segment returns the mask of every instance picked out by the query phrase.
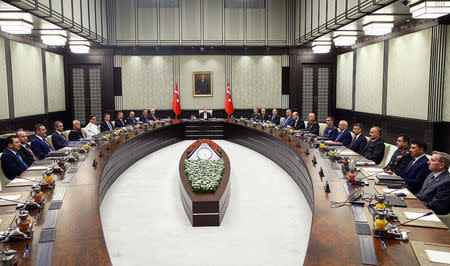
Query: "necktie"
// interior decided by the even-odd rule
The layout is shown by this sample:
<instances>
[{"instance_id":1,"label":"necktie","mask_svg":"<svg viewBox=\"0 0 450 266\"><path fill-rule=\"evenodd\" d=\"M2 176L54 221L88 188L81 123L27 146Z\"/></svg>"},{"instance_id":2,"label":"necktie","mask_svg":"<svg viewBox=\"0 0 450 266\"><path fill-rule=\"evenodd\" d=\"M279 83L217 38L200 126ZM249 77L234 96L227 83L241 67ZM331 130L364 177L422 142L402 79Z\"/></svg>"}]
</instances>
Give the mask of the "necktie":
<instances>
[{"instance_id":1,"label":"necktie","mask_svg":"<svg viewBox=\"0 0 450 266\"><path fill-rule=\"evenodd\" d=\"M24 145L24 148L31 154L35 161L39 160L37 157L28 146L29 145Z\"/></svg>"},{"instance_id":2,"label":"necktie","mask_svg":"<svg viewBox=\"0 0 450 266\"><path fill-rule=\"evenodd\" d=\"M28 168L28 166L23 160L17 152L16 155L17 157L21 163L23 167Z\"/></svg>"},{"instance_id":3,"label":"necktie","mask_svg":"<svg viewBox=\"0 0 450 266\"><path fill-rule=\"evenodd\" d=\"M48 143L45 139L42 139L43 141L47 146L50 150L51 151L53 151L53 149Z\"/></svg>"},{"instance_id":4,"label":"necktie","mask_svg":"<svg viewBox=\"0 0 450 266\"><path fill-rule=\"evenodd\" d=\"M112 131L112 127L110 122L107 122L108 127L110 131Z\"/></svg>"},{"instance_id":5,"label":"necktie","mask_svg":"<svg viewBox=\"0 0 450 266\"><path fill-rule=\"evenodd\" d=\"M154 115L152 115L154 121L156 121L156 119Z\"/></svg>"},{"instance_id":6,"label":"necktie","mask_svg":"<svg viewBox=\"0 0 450 266\"><path fill-rule=\"evenodd\" d=\"M350 149L352 146L353 146L357 139L357 135L354 140L353 140L349 146Z\"/></svg>"},{"instance_id":7,"label":"necktie","mask_svg":"<svg viewBox=\"0 0 450 266\"><path fill-rule=\"evenodd\" d=\"M411 170L414 160L414 159L410 161L406 169L405 168L405 173L406 173L410 170Z\"/></svg>"},{"instance_id":8,"label":"necktie","mask_svg":"<svg viewBox=\"0 0 450 266\"><path fill-rule=\"evenodd\" d=\"M294 126L294 128L296 128L298 120L296 120Z\"/></svg>"}]
</instances>

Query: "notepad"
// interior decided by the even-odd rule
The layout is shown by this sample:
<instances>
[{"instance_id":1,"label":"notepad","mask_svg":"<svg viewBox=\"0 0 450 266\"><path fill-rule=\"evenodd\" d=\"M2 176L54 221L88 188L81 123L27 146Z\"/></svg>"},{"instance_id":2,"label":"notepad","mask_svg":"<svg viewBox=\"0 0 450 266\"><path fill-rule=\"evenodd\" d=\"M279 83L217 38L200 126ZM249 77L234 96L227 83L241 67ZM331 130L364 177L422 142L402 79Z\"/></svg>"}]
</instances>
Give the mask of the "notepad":
<instances>
[{"instance_id":1,"label":"notepad","mask_svg":"<svg viewBox=\"0 0 450 266\"><path fill-rule=\"evenodd\" d=\"M418 220L424 221L441 222L441 220L434 214L430 214L432 215L425 216L421 218L417 219ZM424 215L424 213L409 212L405 211L404 214L407 219L414 219L420 216Z\"/></svg>"},{"instance_id":2,"label":"notepad","mask_svg":"<svg viewBox=\"0 0 450 266\"><path fill-rule=\"evenodd\" d=\"M367 172L375 172L373 173L377 172L381 172L384 170L381 168L360 168L360 170Z\"/></svg>"},{"instance_id":3,"label":"notepad","mask_svg":"<svg viewBox=\"0 0 450 266\"><path fill-rule=\"evenodd\" d=\"M49 167L47 166L32 166L27 169L27 170L32 171L41 170L45 170Z\"/></svg>"},{"instance_id":4,"label":"notepad","mask_svg":"<svg viewBox=\"0 0 450 266\"><path fill-rule=\"evenodd\" d=\"M22 196L20 195L5 195L0 197L3 199L0 199L0 202L8 200L17 200Z\"/></svg>"},{"instance_id":5,"label":"notepad","mask_svg":"<svg viewBox=\"0 0 450 266\"><path fill-rule=\"evenodd\" d=\"M430 261L435 263L439 263L450 264L450 252L439 251L435 250L425 250L426 253L429 260Z\"/></svg>"},{"instance_id":6,"label":"notepad","mask_svg":"<svg viewBox=\"0 0 450 266\"><path fill-rule=\"evenodd\" d=\"M27 179L23 179L23 178L18 177L16 178L9 183L9 184L20 183L26 183L31 182L36 180L36 178L34 177L27 177Z\"/></svg>"},{"instance_id":7,"label":"notepad","mask_svg":"<svg viewBox=\"0 0 450 266\"><path fill-rule=\"evenodd\" d=\"M386 193L394 192L395 194L402 193L406 195L410 195L412 193L407 189L395 189L383 188L383 191Z\"/></svg>"}]
</instances>

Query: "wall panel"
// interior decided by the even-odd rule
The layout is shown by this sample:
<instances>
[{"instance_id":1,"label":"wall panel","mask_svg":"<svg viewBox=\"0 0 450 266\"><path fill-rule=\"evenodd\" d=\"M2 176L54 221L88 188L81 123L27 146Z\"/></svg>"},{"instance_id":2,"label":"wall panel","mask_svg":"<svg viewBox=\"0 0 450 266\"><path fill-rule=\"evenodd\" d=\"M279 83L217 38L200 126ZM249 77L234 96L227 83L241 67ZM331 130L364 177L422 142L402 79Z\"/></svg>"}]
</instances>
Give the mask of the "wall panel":
<instances>
[{"instance_id":1,"label":"wall panel","mask_svg":"<svg viewBox=\"0 0 450 266\"><path fill-rule=\"evenodd\" d=\"M431 29L427 29L422 31L410 34L389 40L389 59L387 93L387 115L421 119L427 119L429 84L429 74L431 43Z\"/></svg>"},{"instance_id":2,"label":"wall panel","mask_svg":"<svg viewBox=\"0 0 450 266\"><path fill-rule=\"evenodd\" d=\"M252 108L256 106L269 108L274 107L281 108L281 79L282 73L281 60L281 56L232 56L232 91L234 106L236 108Z\"/></svg>"},{"instance_id":3,"label":"wall panel","mask_svg":"<svg viewBox=\"0 0 450 266\"><path fill-rule=\"evenodd\" d=\"M281 1L277 0L267 0L268 16L268 41L280 41L286 43L286 0Z\"/></svg>"},{"instance_id":4,"label":"wall panel","mask_svg":"<svg viewBox=\"0 0 450 266\"><path fill-rule=\"evenodd\" d=\"M12 72L14 95L14 104L15 116L18 117L41 114L44 113L44 102L43 81L42 60L41 49L31 46L11 41L11 56Z\"/></svg>"},{"instance_id":5,"label":"wall panel","mask_svg":"<svg viewBox=\"0 0 450 266\"><path fill-rule=\"evenodd\" d=\"M131 39L134 43L135 37L135 1L123 0L115 0L116 24L116 37L118 41L122 40L126 40L130 41Z\"/></svg>"},{"instance_id":6,"label":"wall panel","mask_svg":"<svg viewBox=\"0 0 450 266\"><path fill-rule=\"evenodd\" d=\"M162 41L175 41L179 40L179 20L178 7L178 3L176 0L176 7L162 7L161 5L160 12L160 36ZM161 3L163 3L162 0ZM170 1L173 2L175 1Z\"/></svg>"},{"instance_id":7,"label":"wall panel","mask_svg":"<svg viewBox=\"0 0 450 266\"><path fill-rule=\"evenodd\" d=\"M8 97L7 76L6 68L5 51L5 46L4 39L0 39L0 95L2 95L2 97L0 97L0 119L5 119L9 118L9 110Z\"/></svg>"},{"instance_id":8,"label":"wall panel","mask_svg":"<svg viewBox=\"0 0 450 266\"><path fill-rule=\"evenodd\" d=\"M247 8L247 41L263 41L262 44L266 43L265 42L265 8L261 8L255 7L257 8Z\"/></svg>"},{"instance_id":9,"label":"wall panel","mask_svg":"<svg viewBox=\"0 0 450 266\"><path fill-rule=\"evenodd\" d=\"M65 111L65 93L64 70L64 66L63 57L64 56L48 52L45 52L46 72L47 90L48 108L48 112Z\"/></svg>"},{"instance_id":10,"label":"wall panel","mask_svg":"<svg viewBox=\"0 0 450 266\"><path fill-rule=\"evenodd\" d=\"M222 41L222 34L223 6L222 0L209 0L203 2L204 6L204 40L207 41L218 41L218 40Z\"/></svg>"},{"instance_id":11,"label":"wall panel","mask_svg":"<svg viewBox=\"0 0 450 266\"><path fill-rule=\"evenodd\" d=\"M146 5L142 4L138 6L137 12L138 14L138 37L140 41L152 41L156 42L158 37L157 34L157 21L158 23L157 10L156 5Z\"/></svg>"},{"instance_id":12,"label":"wall panel","mask_svg":"<svg viewBox=\"0 0 450 266\"><path fill-rule=\"evenodd\" d=\"M181 1L182 13L182 40L196 40L200 41L201 37L200 20L200 0L185 0Z\"/></svg>"},{"instance_id":13,"label":"wall panel","mask_svg":"<svg viewBox=\"0 0 450 266\"><path fill-rule=\"evenodd\" d=\"M443 121L450 122L450 26L447 26L447 43L446 47L445 70L445 79L444 84L445 88L444 89L443 110Z\"/></svg>"},{"instance_id":14,"label":"wall panel","mask_svg":"<svg viewBox=\"0 0 450 266\"><path fill-rule=\"evenodd\" d=\"M228 41L232 41L230 42L231 44L234 40L236 44L241 44L243 43L244 35L243 28L244 24L243 23L244 19L243 12L243 8L241 7L227 7L229 8L225 8L225 40ZM243 6L243 2L241 2L240 6Z\"/></svg>"},{"instance_id":15,"label":"wall panel","mask_svg":"<svg viewBox=\"0 0 450 266\"><path fill-rule=\"evenodd\" d=\"M338 108L352 110L352 88L353 66L353 52L349 52L344 54L337 56L337 73L336 96L336 107Z\"/></svg>"},{"instance_id":16,"label":"wall panel","mask_svg":"<svg viewBox=\"0 0 450 266\"><path fill-rule=\"evenodd\" d=\"M384 43L380 42L375 44L364 47L357 50L356 69L355 103L355 111L370 113L381 114L382 112L382 98L383 76L383 63Z\"/></svg>"}]
</instances>

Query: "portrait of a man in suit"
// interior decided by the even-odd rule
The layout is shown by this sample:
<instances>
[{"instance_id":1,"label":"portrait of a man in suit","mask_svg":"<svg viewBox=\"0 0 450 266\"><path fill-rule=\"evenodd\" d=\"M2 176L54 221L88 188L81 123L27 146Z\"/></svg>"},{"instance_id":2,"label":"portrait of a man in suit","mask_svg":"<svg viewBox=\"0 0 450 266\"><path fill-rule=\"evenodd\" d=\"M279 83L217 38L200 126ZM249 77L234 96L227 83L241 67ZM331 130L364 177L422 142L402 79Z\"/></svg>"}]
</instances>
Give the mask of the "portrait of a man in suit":
<instances>
[{"instance_id":1,"label":"portrait of a man in suit","mask_svg":"<svg viewBox=\"0 0 450 266\"><path fill-rule=\"evenodd\" d=\"M197 96L212 96L213 94L212 89L213 91L212 80L212 72L193 72L193 79L194 97Z\"/></svg>"}]
</instances>

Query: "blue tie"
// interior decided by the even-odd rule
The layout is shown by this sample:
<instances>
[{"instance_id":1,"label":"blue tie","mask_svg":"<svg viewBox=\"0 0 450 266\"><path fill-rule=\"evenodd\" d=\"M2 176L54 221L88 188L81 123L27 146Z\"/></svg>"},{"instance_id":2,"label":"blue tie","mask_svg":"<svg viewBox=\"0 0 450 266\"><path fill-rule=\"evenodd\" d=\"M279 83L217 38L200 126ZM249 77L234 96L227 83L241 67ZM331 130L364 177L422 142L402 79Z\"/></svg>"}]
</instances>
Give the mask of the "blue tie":
<instances>
[{"instance_id":1,"label":"blue tie","mask_svg":"<svg viewBox=\"0 0 450 266\"><path fill-rule=\"evenodd\" d=\"M47 146L50 150L51 151L53 151L53 149L48 143L45 139L42 139L43 141Z\"/></svg>"},{"instance_id":2,"label":"blue tie","mask_svg":"<svg viewBox=\"0 0 450 266\"><path fill-rule=\"evenodd\" d=\"M25 168L28 168L28 166L23 160L17 152L16 155L19 160Z\"/></svg>"}]
</instances>

